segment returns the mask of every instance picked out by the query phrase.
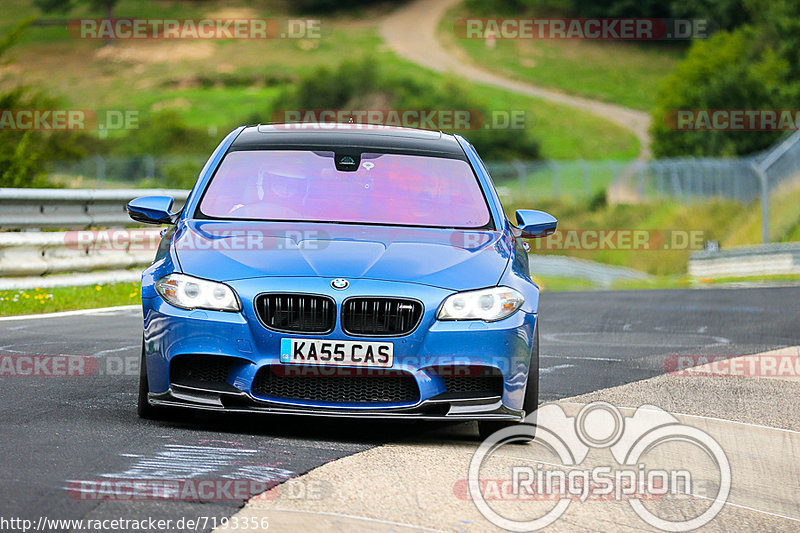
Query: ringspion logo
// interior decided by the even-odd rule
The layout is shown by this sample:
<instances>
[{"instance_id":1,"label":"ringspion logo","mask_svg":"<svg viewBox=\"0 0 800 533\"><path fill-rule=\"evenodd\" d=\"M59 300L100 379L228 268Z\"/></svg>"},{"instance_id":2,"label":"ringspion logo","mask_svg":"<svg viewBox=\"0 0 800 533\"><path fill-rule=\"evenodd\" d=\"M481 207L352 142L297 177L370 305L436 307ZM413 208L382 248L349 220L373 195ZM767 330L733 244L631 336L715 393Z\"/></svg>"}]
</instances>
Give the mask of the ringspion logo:
<instances>
[{"instance_id":1,"label":"ringspion logo","mask_svg":"<svg viewBox=\"0 0 800 533\"><path fill-rule=\"evenodd\" d=\"M726 503L731 488L731 468L725 452L713 437L698 428L681 423L675 416L653 405L640 406L631 416L626 416L617 408L605 402L593 402L582 407L573 417L559 404L546 404L527 417L525 423L498 430L481 444L470 462L467 480L468 495L482 515L494 525L505 530L522 532L539 530L557 521L574 501L625 501L645 523L665 531L691 531L708 523L716 517ZM657 507L647 507L644 502L699 493L701 489L710 505L694 513L660 516ZM554 455L553 463L507 456L496 453L505 445L528 440L535 430L535 442ZM502 515L501 508L488 505L491 500L520 500L556 502L547 508L531 507L536 516L528 520ZM501 480L481 475L481 469L489 460L507 459L506 469L511 471L511 479ZM685 460L671 448L657 461L653 456L658 448L677 445L703 466L694 473ZM610 462L589 466L587 458L593 450L605 450ZM463 497L463 483L456 482L454 493ZM661 463L676 459L679 464L672 467ZM717 479L703 479L711 469Z\"/></svg>"}]
</instances>

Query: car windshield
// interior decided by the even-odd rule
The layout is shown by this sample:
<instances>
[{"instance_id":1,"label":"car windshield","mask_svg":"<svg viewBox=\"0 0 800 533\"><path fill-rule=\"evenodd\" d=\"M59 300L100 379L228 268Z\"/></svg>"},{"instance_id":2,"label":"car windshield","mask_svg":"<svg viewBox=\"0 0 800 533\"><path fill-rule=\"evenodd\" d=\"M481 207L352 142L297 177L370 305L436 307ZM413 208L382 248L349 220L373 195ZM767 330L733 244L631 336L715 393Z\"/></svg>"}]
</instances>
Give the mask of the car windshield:
<instances>
[{"instance_id":1,"label":"car windshield","mask_svg":"<svg viewBox=\"0 0 800 533\"><path fill-rule=\"evenodd\" d=\"M199 211L203 216L214 218L353 223L457 228L485 228L491 220L488 205L475 175L467 162L459 159L403 154L363 153L353 159L353 171L337 170L336 162L344 157L327 151L256 150L231 152L226 156L207 188L200 204Z\"/></svg>"}]
</instances>

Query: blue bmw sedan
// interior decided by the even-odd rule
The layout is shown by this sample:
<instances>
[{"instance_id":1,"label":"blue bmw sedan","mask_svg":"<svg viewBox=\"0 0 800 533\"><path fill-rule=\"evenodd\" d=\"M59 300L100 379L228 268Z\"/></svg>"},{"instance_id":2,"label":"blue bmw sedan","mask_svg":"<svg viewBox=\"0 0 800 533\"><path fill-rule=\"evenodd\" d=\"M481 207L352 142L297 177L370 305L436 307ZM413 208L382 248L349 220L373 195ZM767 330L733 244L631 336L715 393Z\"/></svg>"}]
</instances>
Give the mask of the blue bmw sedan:
<instances>
[{"instance_id":1,"label":"blue bmw sedan","mask_svg":"<svg viewBox=\"0 0 800 533\"><path fill-rule=\"evenodd\" d=\"M137 198L128 204L129 215L138 222L168 225L153 264L142 273L142 298L144 325L138 411L143 418L157 418L173 408L395 419L478 420L481 435L520 421L538 407L538 287L530 280L526 240L554 233L557 222L550 214L532 210L516 211L516 225L507 219L489 175L476 150L461 136L439 132L358 124L276 124L240 127L230 133L210 156L181 212L172 212L173 198L158 196Z\"/></svg>"}]
</instances>

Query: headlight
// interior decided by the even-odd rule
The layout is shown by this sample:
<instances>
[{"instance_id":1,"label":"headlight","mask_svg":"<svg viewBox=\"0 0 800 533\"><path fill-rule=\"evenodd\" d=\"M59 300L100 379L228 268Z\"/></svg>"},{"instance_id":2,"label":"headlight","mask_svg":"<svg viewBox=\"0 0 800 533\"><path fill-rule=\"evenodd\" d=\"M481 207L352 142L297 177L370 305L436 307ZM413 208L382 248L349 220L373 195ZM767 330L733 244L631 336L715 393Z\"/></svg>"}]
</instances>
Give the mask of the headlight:
<instances>
[{"instance_id":1,"label":"headlight","mask_svg":"<svg viewBox=\"0 0 800 533\"><path fill-rule=\"evenodd\" d=\"M446 298L439 310L437 318L441 320L473 320L478 319L488 321L500 320L509 316L518 310L524 302L523 296L515 290L508 287L495 287L481 290L457 293Z\"/></svg>"},{"instance_id":2,"label":"headlight","mask_svg":"<svg viewBox=\"0 0 800 533\"><path fill-rule=\"evenodd\" d=\"M155 287L157 292L169 303L177 307L187 309L193 309L197 308L224 311L241 311L241 306L233 290L225 284L204 280L181 274L173 273L165 276L157 281Z\"/></svg>"}]
</instances>

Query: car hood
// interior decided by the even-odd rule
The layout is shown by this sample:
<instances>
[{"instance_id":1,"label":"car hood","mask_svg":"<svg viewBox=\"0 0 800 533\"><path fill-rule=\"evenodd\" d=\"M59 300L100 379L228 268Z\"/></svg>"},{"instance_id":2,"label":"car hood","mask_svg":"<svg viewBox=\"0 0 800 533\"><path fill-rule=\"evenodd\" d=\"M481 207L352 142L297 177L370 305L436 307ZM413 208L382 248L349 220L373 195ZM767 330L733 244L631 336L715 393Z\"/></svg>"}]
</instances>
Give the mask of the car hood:
<instances>
[{"instance_id":1,"label":"car hood","mask_svg":"<svg viewBox=\"0 0 800 533\"><path fill-rule=\"evenodd\" d=\"M174 234L172 245L184 273L203 278L223 281L270 276L310 276L353 279L360 278L419 283L454 290L462 290L493 285L498 282L506 267L510 256L509 244L501 232L334 224L287 224L263 222L245 222L190 220L181 223Z\"/></svg>"}]
</instances>

